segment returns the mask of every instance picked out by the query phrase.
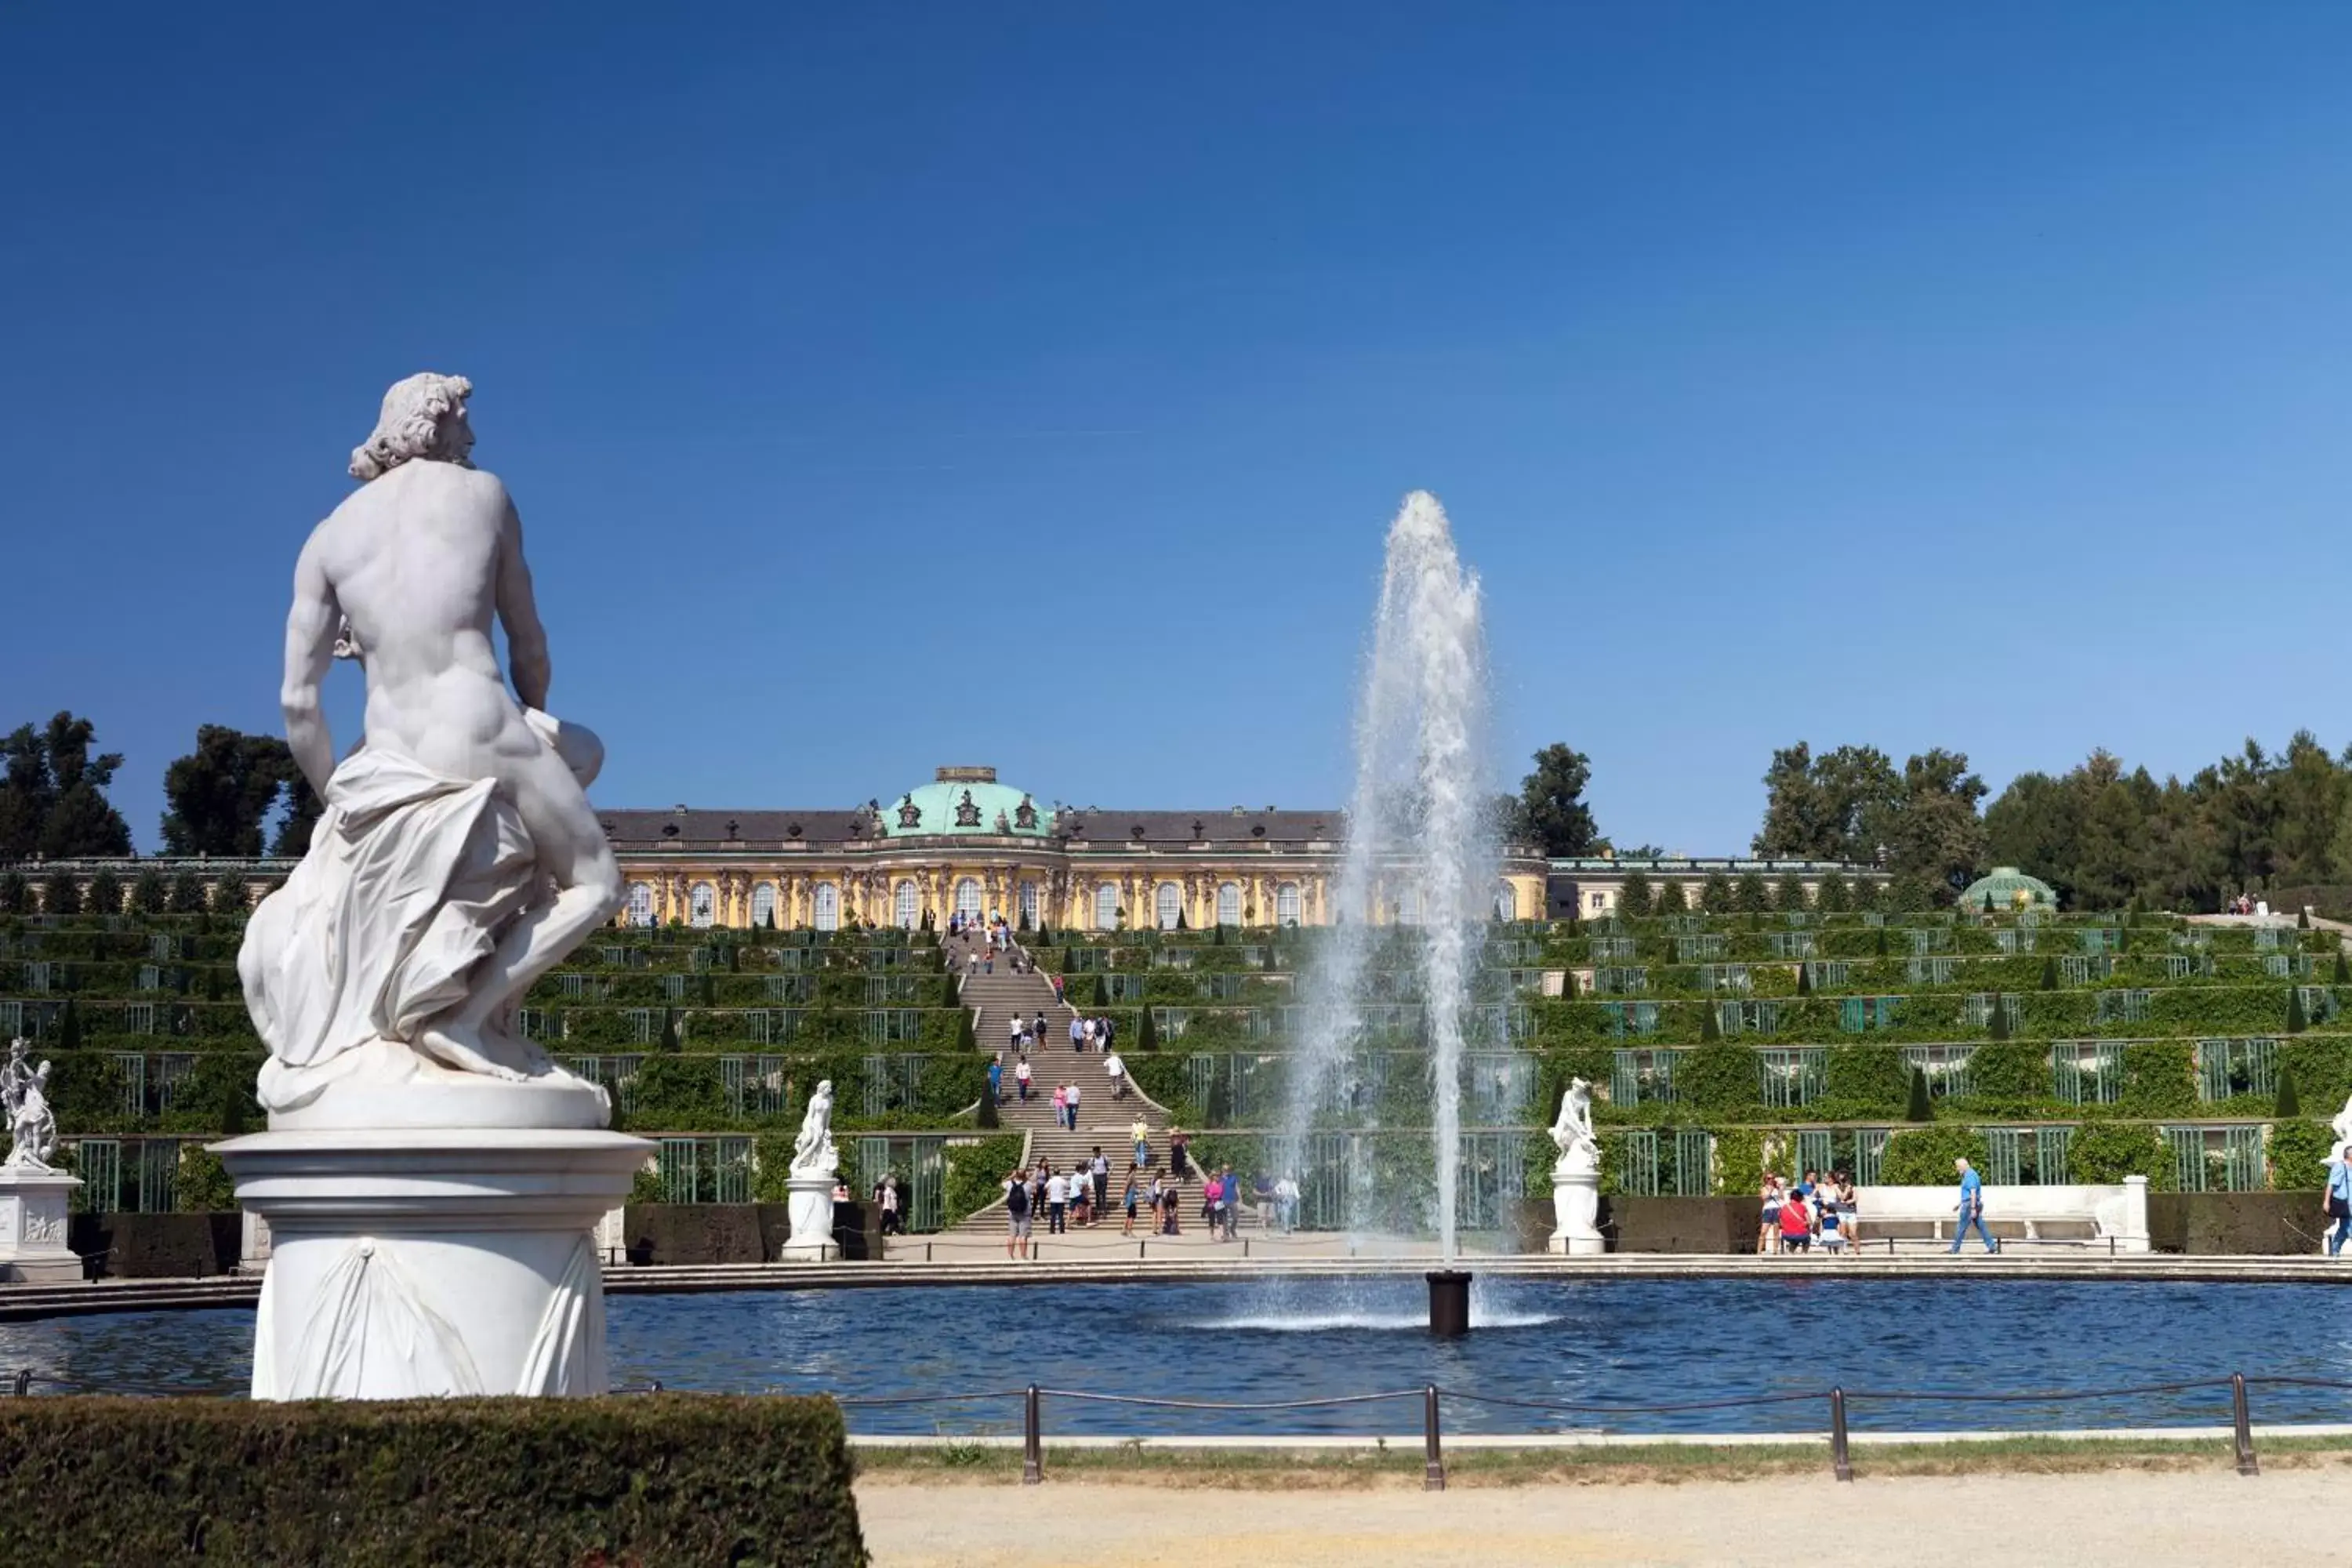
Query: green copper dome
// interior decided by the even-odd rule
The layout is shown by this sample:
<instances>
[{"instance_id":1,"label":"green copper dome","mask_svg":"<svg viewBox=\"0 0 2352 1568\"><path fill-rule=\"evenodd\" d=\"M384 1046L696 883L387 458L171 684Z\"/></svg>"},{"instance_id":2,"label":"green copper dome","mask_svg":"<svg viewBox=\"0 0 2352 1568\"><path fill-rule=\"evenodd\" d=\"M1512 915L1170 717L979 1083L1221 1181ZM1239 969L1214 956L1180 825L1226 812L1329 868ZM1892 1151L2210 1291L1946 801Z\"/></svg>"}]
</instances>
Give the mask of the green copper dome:
<instances>
[{"instance_id":1,"label":"green copper dome","mask_svg":"<svg viewBox=\"0 0 2352 1568\"><path fill-rule=\"evenodd\" d=\"M1027 793L997 783L993 767L941 767L933 783L915 788L881 805L879 825L884 835L893 839L952 835L999 835L1045 838L1052 829L1052 812L1039 806Z\"/></svg>"},{"instance_id":2,"label":"green copper dome","mask_svg":"<svg viewBox=\"0 0 2352 1568\"><path fill-rule=\"evenodd\" d=\"M1988 897L1995 913L2027 908L2054 910L2057 901L2053 889L2048 884L2013 867L1997 867L1988 875L1970 884L1959 896L1958 908L1965 912L1980 913L1986 909Z\"/></svg>"}]
</instances>

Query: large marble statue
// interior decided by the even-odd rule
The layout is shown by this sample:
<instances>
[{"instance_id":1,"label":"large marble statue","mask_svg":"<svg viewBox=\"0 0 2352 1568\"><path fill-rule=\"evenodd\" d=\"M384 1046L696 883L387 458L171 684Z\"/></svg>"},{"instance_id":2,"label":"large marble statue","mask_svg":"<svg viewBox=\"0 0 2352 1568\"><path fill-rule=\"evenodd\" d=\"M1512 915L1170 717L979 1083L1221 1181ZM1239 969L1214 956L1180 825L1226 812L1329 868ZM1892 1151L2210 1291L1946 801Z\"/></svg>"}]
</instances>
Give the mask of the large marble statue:
<instances>
[{"instance_id":1,"label":"large marble statue","mask_svg":"<svg viewBox=\"0 0 2352 1568\"><path fill-rule=\"evenodd\" d=\"M2331 1123L2336 1142L2339 1147L2352 1142L2352 1098L2348 1098L2346 1104Z\"/></svg>"},{"instance_id":2,"label":"large marble statue","mask_svg":"<svg viewBox=\"0 0 2352 1568\"><path fill-rule=\"evenodd\" d=\"M781 1256L787 1260L822 1261L838 1255L833 1234L835 1194L839 1177L839 1154L830 1134L830 1118L835 1100L831 1080L821 1080L811 1097L797 1136L787 1179L790 1233Z\"/></svg>"},{"instance_id":3,"label":"large marble statue","mask_svg":"<svg viewBox=\"0 0 2352 1568\"><path fill-rule=\"evenodd\" d=\"M1559 1155L1559 1170L1599 1170L1600 1149L1592 1125L1591 1085L1580 1077L1572 1079L1563 1096L1558 1119L1549 1132Z\"/></svg>"},{"instance_id":4,"label":"large marble statue","mask_svg":"<svg viewBox=\"0 0 2352 1568\"><path fill-rule=\"evenodd\" d=\"M795 1175L837 1173L839 1166L838 1152L829 1134L830 1116L834 1102L832 1081L821 1079L809 1102L796 1140L790 1170Z\"/></svg>"},{"instance_id":5,"label":"large marble statue","mask_svg":"<svg viewBox=\"0 0 2352 1568\"><path fill-rule=\"evenodd\" d=\"M349 470L362 484L310 533L295 568L281 696L292 755L324 804L307 855L251 917L237 962L249 1011L268 1051L257 1089L270 1130L216 1145L243 1205L270 1240L256 1322L253 1396L280 1399L602 1393L606 1388L601 1270L592 1227L623 1199L652 1145L610 1131L604 1090L562 1071L512 1028L514 1006L531 984L622 906L624 884L584 792L603 760L595 737L546 715L550 663L515 510L499 479L472 467L467 380L428 373L395 384ZM365 679L364 738L338 764L322 712L320 688L338 656L355 659ZM499 670L492 637L506 631L513 689Z\"/></svg>"},{"instance_id":6,"label":"large marble statue","mask_svg":"<svg viewBox=\"0 0 2352 1568\"><path fill-rule=\"evenodd\" d=\"M0 1105L5 1107L13 1142L5 1165L11 1170L52 1171L48 1160L56 1146L56 1123L46 1093L51 1069L48 1061L41 1061L36 1069L26 1068L26 1041L19 1037L11 1041L8 1060L0 1068Z\"/></svg>"},{"instance_id":7,"label":"large marble statue","mask_svg":"<svg viewBox=\"0 0 2352 1568\"><path fill-rule=\"evenodd\" d=\"M1573 1078L1563 1095L1559 1116L1549 1131L1559 1155L1552 1172L1557 1226L1548 1243L1549 1251L1570 1256L1597 1255L1606 1250L1606 1240L1598 1226L1601 1152L1592 1121L1591 1085L1582 1078Z\"/></svg>"},{"instance_id":8,"label":"large marble statue","mask_svg":"<svg viewBox=\"0 0 2352 1568\"><path fill-rule=\"evenodd\" d=\"M383 1115L384 1088L467 1074L572 1092L499 1117L507 1124L604 1125L602 1091L563 1073L508 1027L517 999L623 903L623 880L584 791L603 761L596 738L544 712L551 669L516 510L498 478L472 467L465 377L413 375L387 392L377 430L352 456L351 473L366 482L313 531L296 564L281 697L291 752L325 806L302 864L253 914L238 962L249 1006L269 1054L257 1090L276 1126L352 1124L329 1106L309 1120L294 1114L339 1098L363 1118ZM356 652L366 679L363 742L337 764L319 692L339 647ZM510 694L493 653L493 619L505 628L514 685Z\"/></svg>"}]
</instances>

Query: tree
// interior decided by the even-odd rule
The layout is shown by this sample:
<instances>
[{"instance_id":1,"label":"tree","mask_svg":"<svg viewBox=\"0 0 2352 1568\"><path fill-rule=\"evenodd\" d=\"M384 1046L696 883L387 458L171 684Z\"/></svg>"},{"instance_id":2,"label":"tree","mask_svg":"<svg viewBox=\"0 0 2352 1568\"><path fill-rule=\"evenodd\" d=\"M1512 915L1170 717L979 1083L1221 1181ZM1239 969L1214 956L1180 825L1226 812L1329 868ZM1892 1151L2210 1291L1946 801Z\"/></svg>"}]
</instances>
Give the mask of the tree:
<instances>
[{"instance_id":1,"label":"tree","mask_svg":"<svg viewBox=\"0 0 2352 1568\"><path fill-rule=\"evenodd\" d=\"M60 1053L78 1051L82 1047L82 1028L75 998L68 996L59 1015L57 1047Z\"/></svg>"},{"instance_id":2,"label":"tree","mask_svg":"<svg viewBox=\"0 0 2352 1568\"><path fill-rule=\"evenodd\" d=\"M1763 824L1752 842L1752 853L1766 858L1827 859L1874 865L1880 858L1876 820L1900 801L1901 781L1885 754L1872 747L1842 746L1815 759L1806 742L1775 751L1764 779L1767 799Z\"/></svg>"},{"instance_id":3,"label":"tree","mask_svg":"<svg viewBox=\"0 0 2352 1568\"><path fill-rule=\"evenodd\" d=\"M2007 1041L2012 1037L2005 996L1996 993L1993 996L1988 1022L1990 1038L1995 1041Z\"/></svg>"},{"instance_id":4,"label":"tree","mask_svg":"<svg viewBox=\"0 0 2352 1568\"><path fill-rule=\"evenodd\" d=\"M29 882L20 872L10 870L0 874L0 913L21 914L27 912L34 900Z\"/></svg>"},{"instance_id":5,"label":"tree","mask_svg":"<svg viewBox=\"0 0 2352 1568\"><path fill-rule=\"evenodd\" d=\"M1801 962L1797 966L1797 993L1800 996L1813 994L1814 988L1811 979L1812 967L1811 963Z\"/></svg>"},{"instance_id":6,"label":"tree","mask_svg":"<svg viewBox=\"0 0 2352 1568\"><path fill-rule=\"evenodd\" d=\"M1688 900L1684 883L1679 880L1668 879L1660 888L1655 903L1655 911L1661 915L1681 915L1687 911Z\"/></svg>"},{"instance_id":7,"label":"tree","mask_svg":"<svg viewBox=\"0 0 2352 1568\"><path fill-rule=\"evenodd\" d=\"M44 914L51 916L70 916L80 912L82 904L80 886L75 877L67 872L56 872L45 880L42 895L42 910Z\"/></svg>"},{"instance_id":8,"label":"tree","mask_svg":"<svg viewBox=\"0 0 2352 1568\"><path fill-rule=\"evenodd\" d=\"M1555 742L1533 753L1534 769L1522 781L1512 837L1541 846L1546 856L1559 858L1580 857L1594 853L1599 844L1598 825L1581 796L1591 776L1589 759L1566 744Z\"/></svg>"},{"instance_id":9,"label":"tree","mask_svg":"<svg viewBox=\"0 0 2352 1568\"><path fill-rule=\"evenodd\" d=\"M1760 872L1751 869L1742 873L1737 881L1735 897L1737 908L1741 912L1754 914L1767 912L1770 907L1769 889Z\"/></svg>"},{"instance_id":10,"label":"tree","mask_svg":"<svg viewBox=\"0 0 2352 1568\"><path fill-rule=\"evenodd\" d=\"M2055 956L2045 957L2040 978L2040 990L2053 991L2059 989L2060 980Z\"/></svg>"},{"instance_id":11,"label":"tree","mask_svg":"<svg viewBox=\"0 0 2352 1568\"><path fill-rule=\"evenodd\" d=\"M116 915L122 911L124 898L123 885L111 869L102 868L94 874L86 891L85 901L91 911L103 915Z\"/></svg>"},{"instance_id":12,"label":"tree","mask_svg":"<svg viewBox=\"0 0 2352 1568\"><path fill-rule=\"evenodd\" d=\"M298 768L289 768L283 803L284 811L269 848L275 857L298 858L307 854L314 826L322 811L322 804Z\"/></svg>"},{"instance_id":13,"label":"tree","mask_svg":"<svg viewBox=\"0 0 2352 1568\"><path fill-rule=\"evenodd\" d=\"M1825 914L1846 912L1851 908L1852 900L1849 884L1841 873L1833 870L1825 874L1818 884L1815 898L1816 907Z\"/></svg>"},{"instance_id":14,"label":"tree","mask_svg":"<svg viewBox=\"0 0 2352 1568\"><path fill-rule=\"evenodd\" d=\"M1928 1083L1924 1068L1915 1066L1912 1070L1906 1112L1906 1121L1913 1122L1931 1122L1934 1116Z\"/></svg>"},{"instance_id":15,"label":"tree","mask_svg":"<svg viewBox=\"0 0 2352 1568\"><path fill-rule=\"evenodd\" d=\"M265 821L298 773L286 742L275 736L247 734L226 726L205 724L198 728L194 750L168 765L163 780L167 807L161 823L166 850L173 855L254 858L263 854ZM299 832L307 839L308 824Z\"/></svg>"},{"instance_id":16,"label":"tree","mask_svg":"<svg viewBox=\"0 0 2352 1568\"><path fill-rule=\"evenodd\" d=\"M1855 912L1869 912L1880 910L1884 907L1884 895L1882 886L1876 879L1865 876L1857 876L1853 883L1851 902L1852 908Z\"/></svg>"},{"instance_id":17,"label":"tree","mask_svg":"<svg viewBox=\"0 0 2352 1568\"><path fill-rule=\"evenodd\" d=\"M1618 912L1629 918L1647 918L1652 912L1653 900L1651 885L1645 873L1638 868L1628 872L1621 886L1618 900Z\"/></svg>"},{"instance_id":18,"label":"tree","mask_svg":"<svg viewBox=\"0 0 2352 1568\"><path fill-rule=\"evenodd\" d=\"M1711 915L1722 915L1733 912L1736 901L1734 886L1729 877L1724 871L1717 870L1707 876L1702 887L1701 902L1706 912Z\"/></svg>"},{"instance_id":19,"label":"tree","mask_svg":"<svg viewBox=\"0 0 2352 1568\"><path fill-rule=\"evenodd\" d=\"M163 913L168 905L169 890L167 880L157 868L149 866L142 868L131 885L130 900L132 910L142 914L153 915Z\"/></svg>"},{"instance_id":20,"label":"tree","mask_svg":"<svg viewBox=\"0 0 2352 1568\"><path fill-rule=\"evenodd\" d=\"M175 914L191 914L202 911L205 900L205 888L201 876L194 869L183 869L174 876L171 884L168 904L169 911Z\"/></svg>"},{"instance_id":21,"label":"tree","mask_svg":"<svg viewBox=\"0 0 2352 1568\"><path fill-rule=\"evenodd\" d=\"M1703 1043L1719 1041L1722 1037L1718 1005L1712 1001L1703 1003L1700 1037Z\"/></svg>"},{"instance_id":22,"label":"tree","mask_svg":"<svg viewBox=\"0 0 2352 1568\"><path fill-rule=\"evenodd\" d=\"M664 1054L678 1054L683 1050L677 1025L676 1009L666 1007L656 1044L657 1051Z\"/></svg>"},{"instance_id":23,"label":"tree","mask_svg":"<svg viewBox=\"0 0 2352 1568\"><path fill-rule=\"evenodd\" d=\"M2290 987L2290 997L2285 1026L2286 1033L2298 1034L2305 1032L2308 1026L2308 1016L2304 1004L2302 987Z\"/></svg>"},{"instance_id":24,"label":"tree","mask_svg":"<svg viewBox=\"0 0 2352 1568\"><path fill-rule=\"evenodd\" d=\"M2300 1104L2292 1068L2283 1068L2279 1075L2273 1114L2276 1121L2291 1121L2301 1117Z\"/></svg>"},{"instance_id":25,"label":"tree","mask_svg":"<svg viewBox=\"0 0 2352 1568\"><path fill-rule=\"evenodd\" d=\"M7 762L5 784L0 784L0 856L22 858L35 852L52 859L126 856L131 851L128 827L103 794L123 760L120 754L93 755L94 724L68 711L58 711L40 732L23 725L0 744Z\"/></svg>"},{"instance_id":26,"label":"tree","mask_svg":"<svg viewBox=\"0 0 2352 1568\"><path fill-rule=\"evenodd\" d=\"M1809 908L1810 901L1805 886L1801 877L1796 872L1787 872L1779 879L1775 890L1774 902L1777 909L1783 912L1801 912Z\"/></svg>"},{"instance_id":27,"label":"tree","mask_svg":"<svg viewBox=\"0 0 2352 1568\"><path fill-rule=\"evenodd\" d=\"M213 884L208 907L210 913L226 916L241 916L248 911L250 905L250 890L243 877L225 874Z\"/></svg>"},{"instance_id":28,"label":"tree","mask_svg":"<svg viewBox=\"0 0 2352 1568\"><path fill-rule=\"evenodd\" d=\"M1874 836L1885 849L1885 862L1899 880L1906 880L1928 891L1936 904L1948 905L1981 864L1985 843L1984 825L1978 813L1978 803L1987 792L1981 780L1968 771L1967 754L1937 749L1906 759L1899 805L1878 812Z\"/></svg>"},{"instance_id":29,"label":"tree","mask_svg":"<svg viewBox=\"0 0 2352 1568\"><path fill-rule=\"evenodd\" d=\"M1147 1005L1140 1008L1141 1016L1138 1037L1138 1047L1141 1051L1155 1052L1159 1049L1160 1042L1154 1009Z\"/></svg>"}]
</instances>

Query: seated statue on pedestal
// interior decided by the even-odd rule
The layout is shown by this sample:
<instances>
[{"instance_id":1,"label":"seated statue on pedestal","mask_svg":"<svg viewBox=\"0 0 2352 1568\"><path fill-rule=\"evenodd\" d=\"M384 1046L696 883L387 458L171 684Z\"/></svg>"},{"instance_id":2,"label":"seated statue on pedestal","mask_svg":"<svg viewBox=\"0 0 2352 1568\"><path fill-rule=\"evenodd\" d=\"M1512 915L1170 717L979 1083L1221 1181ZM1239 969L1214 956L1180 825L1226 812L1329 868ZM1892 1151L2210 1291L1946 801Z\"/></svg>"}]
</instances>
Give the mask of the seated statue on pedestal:
<instances>
[{"instance_id":1,"label":"seated statue on pedestal","mask_svg":"<svg viewBox=\"0 0 2352 1568\"><path fill-rule=\"evenodd\" d=\"M1555 1168L1559 1172L1591 1172L1599 1170L1601 1152L1592 1124L1591 1087L1586 1079L1573 1077L1563 1096L1559 1114L1549 1132L1560 1157Z\"/></svg>"},{"instance_id":2,"label":"seated statue on pedestal","mask_svg":"<svg viewBox=\"0 0 2352 1568\"><path fill-rule=\"evenodd\" d=\"M531 984L622 906L624 883L584 791L603 762L596 738L544 712L551 670L516 510L498 478L472 467L466 378L422 374L388 391L377 430L353 455L350 472L364 484L314 530L297 561L281 698L292 755L325 806L302 864L252 915L238 963L248 1007L268 1049L257 1096L279 1127L295 1112L346 1126L404 1115L379 1096L415 1084L431 1096L496 1082L563 1092L521 1097L488 1124L604 1125L603 1090L564 1073L511 1028L513 1007ZM363 741L337 765L319 694L338 649L359 659L366 679ZM510 693L493 650L493 619L506 631L514 685Z\"/></svg>"}]
</instances>

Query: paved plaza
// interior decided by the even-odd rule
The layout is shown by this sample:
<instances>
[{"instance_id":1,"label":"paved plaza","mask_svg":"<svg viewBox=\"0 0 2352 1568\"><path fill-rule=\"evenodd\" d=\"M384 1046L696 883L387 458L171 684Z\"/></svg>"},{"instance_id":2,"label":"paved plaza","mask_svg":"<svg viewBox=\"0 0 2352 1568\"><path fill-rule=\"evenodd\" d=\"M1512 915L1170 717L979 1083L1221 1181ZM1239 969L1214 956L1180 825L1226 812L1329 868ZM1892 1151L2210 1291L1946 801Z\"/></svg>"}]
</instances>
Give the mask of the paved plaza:
<instances>
[{"instance_id":1,"label":"paved plaza","mask_svg":"<svg viewBox=\"0 0 2352 1568\"><path fill-rule=\"evenodd\" d=\"M1104 1564L1181 1563L1187 1568L1433 1568L1528 1564L1783 1564L1811 1561L1903 1563L1908 1568L1978 1568L1986 1562L2065 1563L2084 1568L2305 1561L2339 1515L2346 1480L2340 1463L2242 1479L2226 1468L1892 1478L1840 1486L1822 1478L1629 1485L1462 1486L1428 1495L1409 1479L1378 1489L1213 1489L1176 1482L1150 1487L1064 1481L1038 1488L866 1480L856 1488L866 1538L877 1568L1100 1568Z\"/></svg>"}]
</instances>

